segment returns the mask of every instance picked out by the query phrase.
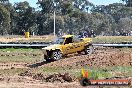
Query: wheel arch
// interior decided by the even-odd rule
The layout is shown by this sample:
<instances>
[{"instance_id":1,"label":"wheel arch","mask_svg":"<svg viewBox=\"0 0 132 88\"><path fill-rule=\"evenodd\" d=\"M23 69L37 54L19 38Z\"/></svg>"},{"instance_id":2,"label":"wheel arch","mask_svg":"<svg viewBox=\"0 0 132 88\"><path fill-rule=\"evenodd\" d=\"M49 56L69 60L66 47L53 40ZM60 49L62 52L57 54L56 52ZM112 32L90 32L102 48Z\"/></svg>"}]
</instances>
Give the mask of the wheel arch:
<instances>
[{"instance_id":1,"label":"wheel arch","mask_svg":"<svg viewBox=\"0 0 132 88\"><path fill-rule=\"evenodd\" d=\"M53 49L49 50L51 51L61 51L61 49L57 48Z\"/></svg>"},{"instance_id":2,"label":"wheel arch","mask_svg":"<svg viewBox=\"0 0 132 88\"><path fill-rule=\"evenodd\" d=\"M93 46L93 44L92 43L88 43L84 45L86 46L85 47L89 46Z\"/></svg>"},{"instance_id":3,"label":"wheel arch","mask_svg":"<svg viewBox=\"0 0 132 88\"><path fill-rule=\"evenodd\" d=\"M55 48L57 49L51 49L50 52L57 51L59 51L63 54L62 50L59 48Z\"/></svg>"}]
</instances>

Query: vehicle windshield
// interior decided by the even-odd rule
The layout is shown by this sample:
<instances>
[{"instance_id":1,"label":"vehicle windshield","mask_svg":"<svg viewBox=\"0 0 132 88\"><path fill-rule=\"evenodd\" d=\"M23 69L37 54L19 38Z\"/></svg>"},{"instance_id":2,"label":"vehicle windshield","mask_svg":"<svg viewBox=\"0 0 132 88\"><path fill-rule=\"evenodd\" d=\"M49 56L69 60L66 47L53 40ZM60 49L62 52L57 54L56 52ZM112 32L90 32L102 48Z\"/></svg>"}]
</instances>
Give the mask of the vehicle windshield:
<instances>
[{"instance_id":1,"label":"vehicle windshield","mask_svg":"<svg viewBox=\"0 0 132 88\"><path fill-rule=\"evenodd\" d=\"M64 40L65 39L61 37L61 38L54 39L56 40L52 43L57 44L63 44Z\"/></svg>"}]
</instances>

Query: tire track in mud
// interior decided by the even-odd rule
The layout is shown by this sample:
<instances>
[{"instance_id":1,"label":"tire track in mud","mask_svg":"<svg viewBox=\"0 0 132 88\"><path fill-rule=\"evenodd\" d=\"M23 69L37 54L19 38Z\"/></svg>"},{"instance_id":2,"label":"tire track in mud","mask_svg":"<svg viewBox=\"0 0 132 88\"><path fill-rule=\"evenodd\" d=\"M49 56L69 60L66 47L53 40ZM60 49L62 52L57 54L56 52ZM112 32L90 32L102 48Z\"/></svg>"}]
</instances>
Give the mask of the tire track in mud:
<instances>
[{"instance_id":1,"label":"tire track in mud","mask_svg":"<svg viewBox=\"0 0 132 88\"><path fill-rule=\"evenodd\" d=\"M8 69L21 68L28 68L27 65L27 63L19 62L1 62L0 65L0 69Z\"/></svg>"},{"instance_id":2,"label":"tire track in mud","mask_svg":"<svg viewBox=\"0 0 132 88\"><path fill-rule=\"evenodd\" d=\"M88 66L92 67L93 66L98 67L105 66L109 67L110 66L132 66L132 49L130 48L131 49L127 51L127 50L118 49L112 48L96 48L94 53L90 55L86 55L72 54L68 55L67 57L60 60L44 64L43 64L39 66L46 67L66 67L75 68L88 65Z\"/></svg>"}]
</instances>

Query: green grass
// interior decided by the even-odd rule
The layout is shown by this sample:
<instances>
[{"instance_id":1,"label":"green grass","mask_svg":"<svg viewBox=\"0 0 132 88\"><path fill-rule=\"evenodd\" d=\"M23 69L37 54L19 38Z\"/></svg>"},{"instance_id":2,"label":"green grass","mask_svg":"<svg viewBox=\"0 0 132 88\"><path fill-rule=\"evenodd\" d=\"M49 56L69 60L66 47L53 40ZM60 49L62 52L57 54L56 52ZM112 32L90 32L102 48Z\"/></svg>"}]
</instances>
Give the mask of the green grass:
<instances>
[{"instance_id":1,"label":"green grass","mask_svg":"<svg viewBox=\"0 0 132 88\"><path fill-rule=\"evenodd\" d=\"M87 70L89 77L87 78L94 79L103 79L115 77L132 77L132 68L130 67L116 66L118 67L114 67L98 68L94 69L93 67L92 69L88 67L83 68L85 69L85 73ZM75 69L71 68L73 69L69 69L66 67L41 67L37 68L32 68L28 69L26 68L21 69L23 68L7 69L2 70L1 68L0 73L0 74L11 75L19 74L28 70L30 70L31 73L40 73L48 75L50 74L59 73L69 73L72 77L79 78L81 77L81 69L77 68ZM119 74L120 72L120 76Z\"/></svg>"},{"instance_id":2,"label":"green grass","mask_svg":"<svg viewBox=\"0 0 132 88\"><path fill-rule=\"evenodd\" d=\"M116 66L118 67L113 67L99 68L93 69L92 67L92 69L88 67L85 67L85 72L87 71L89 75L89 78L92 79L103 79L115 77L132 77L132 67ZM64 68L60 67L56 68L58 67L45 67L43 68L38 68L35 70L34 71L34 72L38 72L46 74L61 73L68 73L72 76L77 78L81 77L81 69L75 68L77 69L69 69L66 67L62 67Z\"/></svg>"},{"instance_id":3,"label":"green grass","mask_svg":"<svg viewBox=\"0 0 132 88\"><path fill-rule=\"evenodd\" d=\"M91 69L87 67L85 69L85 73L87 71L89 75L89 78L92 79L102 79L114 77L132 77L132 73L131 75L132 71L132 67L116 66L118 67L113 67L101 68ZM74 75L76 77L80 77L81 75L81 69L71 74Z\"/></svg>"},{"instance_id":4,"label":"green grass","mask_svg":"<svg viewBox=\"0 0 132 88\"><path fill-rule=\"evenodd\" d=\"M18 52L36 52L40 51L40 49L36 49L28 48L16 48L18 49L12 48L6 48L4 49L0 49L0 53L1 51L5 52L10 51L15 52L13 51Z\"/></svg>"},{"instance_id":5,"label":"green grass","mask_svg":"<svg viewBox=\"0 0 132 88\"><path fill-rule=\"evenodd\" d=\"M0 62L24 62L31 63L36 61L43 60L43 55L41 50L39 49L30 49L32 48L26 49L21 49L23 48L17 49L11 48L7 48L5 49L0 49Z\"/></svg>"},{"instance_id":6,"label":"green grass","mask_svg":"<svg viewBox=\"0 0 132 88\"><path fill-rule=\"evenodd\" d=\"M16 56L12 57L8 57L4 56L6 57L0 57L0 62L21 62L30 63L34 63L39 61L43 61L43 57L41 56L31 57L33 56L18 56L14 57Z\"/></svg>"},{"instance_id":7,"label":"green grass","mask_svg":"<svg viewBox=\"0 0 132 88\"><path fill-rule=\"evenodd\" d=\"M100 79L111 78L112 76L112 74L108 72L106 72L102 70L99 69L97 70L86 69L84 70L88 72L88 78L91 79ZM75 72L77 73L73 73L74 76L78 78L82 76L81 73L81 68L80 71Z\"/></svg>"}]
</instances>

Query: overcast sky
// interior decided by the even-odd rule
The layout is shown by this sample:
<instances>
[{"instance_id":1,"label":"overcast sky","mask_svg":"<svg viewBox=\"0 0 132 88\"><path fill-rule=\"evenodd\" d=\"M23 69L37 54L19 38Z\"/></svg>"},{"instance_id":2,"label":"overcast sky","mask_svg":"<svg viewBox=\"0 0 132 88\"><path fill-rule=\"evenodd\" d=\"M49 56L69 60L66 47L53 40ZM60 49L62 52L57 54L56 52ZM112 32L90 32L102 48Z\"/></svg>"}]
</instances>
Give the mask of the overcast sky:
<instances>
[{"instance_id":1,"label":"overcast sky","mask_svg":"<svg viewBox=\"0 0 132 88\"><path fill-rule=\"evenodd\" d=\"M107 5L113 3L117 3L115 2L121 3L123 1L119 0L88 0L91 2L96 5ZM36 8L37 6L36 2L39 0L8 0L13 4L16 2L24 1L28 1L31 6Z\"/></svg>"}]
</instances>

